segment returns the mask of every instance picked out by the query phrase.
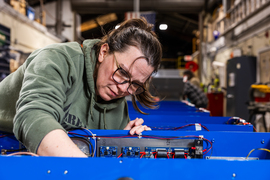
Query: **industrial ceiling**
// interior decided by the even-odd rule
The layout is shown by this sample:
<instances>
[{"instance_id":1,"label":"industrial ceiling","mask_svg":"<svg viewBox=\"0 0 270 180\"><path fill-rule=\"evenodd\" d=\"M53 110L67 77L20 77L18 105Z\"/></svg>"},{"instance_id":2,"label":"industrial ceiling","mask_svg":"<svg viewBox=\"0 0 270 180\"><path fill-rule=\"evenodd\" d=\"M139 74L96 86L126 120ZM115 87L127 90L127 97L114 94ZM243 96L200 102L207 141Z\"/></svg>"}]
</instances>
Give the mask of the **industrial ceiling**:
<instances>
[{"instance_id":1,"label":"industrial ceiling","mask_svg":"<svg viewBox=\"0 0 270 180\"><path fill-rule=\"evenodd\" d=\"M164 54L166 58L174 58L178 56L179 52L185 54L192 54L192 38L195 37L194 30L198 30L198 16L200 12L204 10L207 11L219 2L215 0L139 0L139 5L139 11L152 11L156 13L156 32L160 38L161 43L163 44ZM125 12L134 11L134 1L138 1L138 0L70 0L71 4L72 10L82 16L81 17L82 23L91 20L95 20L98 16L114 13L118 16L116 21L106 24L102 26L103 30L108 31L120 22L125 19ZM98 38L102 36L101 27L98 27L81 33L83 38ZM42 0L28 0L29 6L38 6ZM165 31L160 31L157 26L162 23L166 23L169 28ZM44 4L58 0L43 0Z\"/></svg>"}]
</instances>

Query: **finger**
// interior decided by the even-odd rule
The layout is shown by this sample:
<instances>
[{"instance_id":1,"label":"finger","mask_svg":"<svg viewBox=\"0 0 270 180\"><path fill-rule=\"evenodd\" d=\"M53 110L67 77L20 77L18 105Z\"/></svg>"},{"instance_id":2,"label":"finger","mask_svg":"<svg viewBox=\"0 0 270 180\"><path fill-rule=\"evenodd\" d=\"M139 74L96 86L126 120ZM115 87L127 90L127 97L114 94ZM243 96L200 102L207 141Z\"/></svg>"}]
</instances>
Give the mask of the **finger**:
<instances>
[{"instance_id":1,"label":"finger","mask_svg":"<svg viewBox=\"0 0 270 180\"><path fill-rule=\"evenodd\" d=\"M132 128L131 129L129 133L132 135L134 135L136 133L137 129L138 129L142 126L135 126Z\"/></svg>"},{"instance_id":2,"label":"finger","mask_svg":"<svg viewBox=\"0 0 270 180\"><path fill-rule=\"evenodd\" d=\"M134 120L129 122L125 128L123 129L126 130L130 130L134 125L135 127L135 123L138 118L137 118Z\"/></svg>"},{"instance_id":3,"label":"finger","mask_svg":"<svg viewBox=\"0 0 270 180\"><path fill-rule=\"evenodd\" d=\"M135 120L135 126L141 126L143 124L144 120L141 118L139 118Z\"/></svg>"},{"instance_id":4,"label":"finger","mask_svg":"<svg viewBox=\"0 0 270 180\"><path fill-rule=\"evenodd\" d=\"M145 129L147 131L151 131L152 129L150 127L146 126Z\"/></svg>"},{"instance_id":5,"label":"finger","mask_svg":"<svg viewBox=\"0 0 270 180\"><path fill-rule=\"evenodd\" d=\"M135 126L141 126L144 122L145 121L141 118L136 118L135 122Z\"/></svg>"},{"instance_id":6,"label":"finger","mask_svg":"<svg viewBox=\"0 0 270 180\"><path fill-rule=\"evenodd\" d=\"M145 125L144 125L142 126L141 126L137 129L136 129L135 133L138 134L139 134L146 130L151 129Z\"/></svg>"},{"instance_id":7,"label":"finger","mask_svg":"<svg viewBox=\"0 0 270 180\"><path fill-rule=\"evenodd\" d=\"M149 130L151 130L151 128L150 128L145 125L140 125L142 126L136 126L131 129L130 132L131 135L135 134L139 134L144 131Z\"/></svg>"}]
</instances>

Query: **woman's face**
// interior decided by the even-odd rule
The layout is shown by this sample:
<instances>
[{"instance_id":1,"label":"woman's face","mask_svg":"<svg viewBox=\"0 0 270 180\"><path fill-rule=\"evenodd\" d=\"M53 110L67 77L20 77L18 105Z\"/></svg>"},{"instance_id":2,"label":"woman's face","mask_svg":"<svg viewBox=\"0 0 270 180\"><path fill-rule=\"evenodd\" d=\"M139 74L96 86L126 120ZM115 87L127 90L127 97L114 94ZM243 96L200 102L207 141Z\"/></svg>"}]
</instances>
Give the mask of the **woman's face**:
<instances>
[{"instance_id":1,"label":"woman's face","mask_svg":"<svg viewBox=\"0 0 270 180\"><path fill-rule=\"evenodd\" d=\"M129 47L124 53L117 52L109 54L109 48L108 44L103 44L100 50L99 57L98 55L99 66L97 74L96 85L96 94L100 96L103 100L108 101L119 98L129 95L127 89L130 84L131 83L119 84L113 80L112 75L116 71L117 67L116 60L122 69L124 69L130 76L130 81L142 85L147 80L152 73L154 68L149 65L148 64L145 58L141 57L144 56L141 51L137 48L133 46L129 46Z\"/></svg>"}]
</instances>

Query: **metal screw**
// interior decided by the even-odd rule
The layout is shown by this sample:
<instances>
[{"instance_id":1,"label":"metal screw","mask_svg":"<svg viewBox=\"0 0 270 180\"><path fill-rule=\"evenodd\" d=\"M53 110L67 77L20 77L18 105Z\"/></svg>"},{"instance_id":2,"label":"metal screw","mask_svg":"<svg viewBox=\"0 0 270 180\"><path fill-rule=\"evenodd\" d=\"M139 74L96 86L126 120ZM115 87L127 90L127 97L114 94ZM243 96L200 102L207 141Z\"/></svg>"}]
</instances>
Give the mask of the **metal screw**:
<instances>
[{"instance_id":1,"label":"metal screw","mask_svg":"<svg viewBox=\"0 0 270 180\"><path fill-rule=\"evenodd\" d=\"M67 174L69 172L66 170L65 169L64 174Z\"/></svg>"},{"instance_id":2,"label":"metal screw","mask_svg":"<svg viewBox=\"0 0 270 180\"><path fill-rule=\"evenodd\" d=\"M215 139L214 141L214 137L212 140L212 143L214 143Z\"/></svg>"},{"instance_id":3,"label":"metal screw","mask_svg":"<svg viewBox=\"0 0 270 180\"><path fill-rule=\"evenodd\" d=\"M236 174L234 173L231 175L234 177L236 177Z\"/></svg>"},{"instance_id":4,"label":"metal screw","mask_svg":"<svg viewBox=\"0 0 270 180\"><path fill-rule=\"evenodd\" d=\"M52 172L49 170L46 172L49 174Z\"/></svg>"},{"instance_id":5,"label":"metal screw","mask_svg":"<svg viewBox=\"0 0 270 180\"><path fill-rule=\"evenodd\" d=\"M123 163L122 159L121 161L120 159L119 163Z\"/></svg>"},{"instance_id":6,"label":"metal screw","mask_svg":"<svg viewBox=\"0 0 270 180\"><path fill-rule=\"evenodd\" d=\"M262 139L261 143L264 144L264 139Z\"/></svg>"}]
</instances>

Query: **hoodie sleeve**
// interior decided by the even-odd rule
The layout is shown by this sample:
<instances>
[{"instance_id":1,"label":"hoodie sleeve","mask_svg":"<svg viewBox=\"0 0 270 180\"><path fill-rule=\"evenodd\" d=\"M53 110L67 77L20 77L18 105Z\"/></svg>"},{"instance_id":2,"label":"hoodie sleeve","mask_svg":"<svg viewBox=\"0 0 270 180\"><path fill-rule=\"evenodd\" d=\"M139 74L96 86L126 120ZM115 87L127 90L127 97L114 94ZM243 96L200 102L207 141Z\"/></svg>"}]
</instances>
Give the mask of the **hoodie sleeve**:
<instances>
[{"instance_id":1,"label":"hoodie sleeve","mask_svg":"<svg viewBox=\"0 0 270 180\"><path fill-rule=\"evenodd\" d=\"M63 129L59 122L63 119L63 105L66 98L66 93L74 81L72 77L72 68L71 61L65 54L53 49L48 49L40 52L29 64L25 71L25 74L19 98L16 105L16 115L14 119L14 133L17 139L21 141L31 152L36 152L39 145L44 136L54 129Z\"/></svg>"}]
</instances>

